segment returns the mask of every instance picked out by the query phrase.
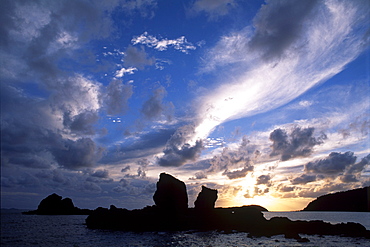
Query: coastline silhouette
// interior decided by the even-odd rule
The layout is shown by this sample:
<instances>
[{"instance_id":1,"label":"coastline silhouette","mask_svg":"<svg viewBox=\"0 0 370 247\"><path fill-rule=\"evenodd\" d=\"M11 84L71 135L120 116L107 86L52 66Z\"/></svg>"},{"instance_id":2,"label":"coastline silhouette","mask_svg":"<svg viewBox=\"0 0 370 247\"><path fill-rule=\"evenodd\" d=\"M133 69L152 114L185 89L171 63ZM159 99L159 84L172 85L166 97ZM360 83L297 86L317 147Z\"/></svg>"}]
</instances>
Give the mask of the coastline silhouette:
<instances>
[{"instance_id":1,"label":"coastline silhouette","mask_svg":"<svg viewBox=\"0 0 370 247\"><path fill-rule=\"evenodd\" d=\"M360 224L351 222L347 223L333 224L319 220L309 221L293 221L285 217L275 217L268 220L264 217L262 211L267 211L267 209L256 205L226 208L213 208L217 199L217 191L203 186L201 191L196 199L194 208L188 208L188 201L185 183L166 173L162 173L157 184L157 189L153 197L155 205L146 207L142 209L129 210L117 208L112 205L109 209L100 207L96 209L87 217L86 222L87 227L93 229L107 229L127 231L184 231L188 230L205 231L214 230L221 231L225 233L231 233L235 231L244 232L248 232L250 237L270 236L283 234L287 238L295 239L300 242L308 242L308 238L303 238L298 234L337 235L355 237L363 237L370 238L370 231Z\"/></svg>"},{"instance_id":2,"label":"coastline silhouette","mask_svg":"<svg viewBox=\"0 0 370 247\"><path fill-rule=\"evenodd\" d=\"M263 216L263 211L269 211L265 208L257 205L225 208L215 208L215 203L217 199L217 191L203 186L194 204L195 208L189 208L186 184L169 174L161 173L153 198L155 205L145 207L141 209L128 210L111 205L109 209L100 207L94 210L80 209L74 206L72 200L68 198L62 199L60 195L53 194L42 200L37 210L25 212L23 214L87 214L86 226L91 229L104 229L139 232L152 231L220 231L224 233L241 232L247 232L249 237L255 237L279 235L283 235L287 238L294 239L300 242L309 242L308 238L303 238L298 234L319 235L336 235L352 237L361 237L370 238L370 231L360 224L351 222L335 224L328 223L321 220L305 221L301 220L293 221L285 217L274 217L268 220ZM343 195L357 195L358 191L369 191L369 186L354 192L349 191Z\"/></svg>"},{"instance_id":3,"label":"coastline silhouette","mask_svg":"<svg viewBox=\"0 0 370 247\"><path fill-rule=\"evenodd\" d=\"M305 211L339 211L362 212L370 212L370 186L362 188L347 191L330 194L323 195L312 201L302 210Z\"/></svg>"}]
</instances>

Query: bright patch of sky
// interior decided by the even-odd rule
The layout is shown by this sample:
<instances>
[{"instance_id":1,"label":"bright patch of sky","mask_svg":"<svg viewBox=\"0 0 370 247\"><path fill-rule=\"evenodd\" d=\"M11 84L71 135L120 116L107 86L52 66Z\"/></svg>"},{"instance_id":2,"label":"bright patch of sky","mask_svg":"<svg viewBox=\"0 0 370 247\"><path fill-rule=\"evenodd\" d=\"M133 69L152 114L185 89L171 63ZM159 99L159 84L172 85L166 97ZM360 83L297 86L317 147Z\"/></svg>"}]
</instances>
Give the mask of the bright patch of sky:
<instances>
[{"instance_id":1,"label":"bright patch of sky","mask_svg":"<svg viewBox=\"0 0 370 247\"><path fill-rule=\"evenodd\" d=\"M82 0L45 2L6 0L1 2L0 13L3 18L0 38L1 116L1 207L35 208L41 199L54 192L73 199L77 207L85 208L114 205L131 209L153 204L152 196L160 173L167 172L187 183L190 207L203 185L219 190L218 206L234 206L258 204L272 210L301 210L312 199L322 194L370 185L370 107L369 2L365 0L338 1L257 1L223 0L162 1L150 0L86 1Z\"/></svg>"}]
</instances>

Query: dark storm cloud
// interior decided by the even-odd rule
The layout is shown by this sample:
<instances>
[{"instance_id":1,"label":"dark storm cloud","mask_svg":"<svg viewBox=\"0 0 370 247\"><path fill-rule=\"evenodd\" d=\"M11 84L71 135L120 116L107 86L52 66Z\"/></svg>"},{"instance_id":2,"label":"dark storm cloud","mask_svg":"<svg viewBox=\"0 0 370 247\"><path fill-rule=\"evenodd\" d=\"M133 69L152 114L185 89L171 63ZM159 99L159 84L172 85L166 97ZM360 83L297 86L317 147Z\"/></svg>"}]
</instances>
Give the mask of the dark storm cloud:
<instances>
[{"instance_id":1,"label":"dark storm cloud","mask_svg":"<svg viewBox=\"0 0 370 247\"><path fill-rule=\"evenodd\" d=\"M201 171L202 172L196 172L194 175L194 177L190 177L189 180L190 180L206 179L207 178L207 174L206 176L205 172Z\"/></svg>"},{"instance_id":2,"label":"dark storm cloud","mask_svg":"<svg viewBox=\"0 0 370 247\"><path fill-rule=\"evenodd\" d=\"M99 117L96 111L86 111L79 114L73 117L71 117L71 112L69 111L64 113L63 120L64 127L70 129L72 133L75 133L83 135L93 135L95 134L95 130L93 125L98 121Z\"/></svg>"},{"instance_id":3,"label":"dark storm cloud","mask_svg":"<svg viewBox=\"0 0 370 247\"><path fill-rule=\"evenodd\" d=\"M305 197L314 198L337 191L343 191L352 189L356 188L352 187L345 183L334 183L330 182L320 186L314 186L307 188L305 188L297 189L297 195L300 197Z\"/></svg>"},{"instance_id":4,"label":"dark storm cloud","mask_svg":"<svg viewBox=\"0 0 370 247\"><path fill-rule=\"evenodd\" d=\"M130 45L126 50L125 52L124 65L127 66L131 66L136 67L140 69L144 69L145 66L150 66L155 64L155 58L153 57L149 58L146 52L145 51L144 47L141 47L141 49L139 49Z\"/></svg>"},{"instance_id":5,"label":"dark storm cloud","mask_svg":"<svg viewBox=\"0 0 370 247\"><path fill-rule=\"evenodd\" d=\"M65 168L72 169L77 169L85 167L91 167L95 165L97 161L101 158L103 149L97 146L94 141L89 138L82 138L75 141L71 140L64 140L62 144L63 146L59 148L56 148L51 151L59 165Z\"/></svg>"},{"instance_id":6,"label":"dark storm cloud","mask_svg":"<svg viewBox=\"0 0 370 247\"><path fill-rule=\"evenodd\" d=\"M279 190L279 191L284 192L290 192L294 191L294 187L288 186L278 186Z\"/></svg>"},{"instance_id":7,"label":"dark storm cloud","mask_svg":"<svg viewBox=\"0 0 370 247\"><path fill-rule=\"evenodd\" d=\"M295 157L306 157L312 154L314 146L319 145L323 143L325 139L327 139L326 135L322 133L319 137L313 138L314 128L303 128L297 127L292 130L289 136L286 131L282 129L275 129L270 135L270 139L273 143L271 147L272 147L272 151L270 156L274 156L281 155L281 160L284 161L291 159Z\"/></svg>"},{"instance_id":8,"label":"dark storm cloud","mask_svg":"<svg viewBox=\"0 0 370 247\"><path fill-rule=\"evenodd\" d=\"M99 103L100 85L79 75L64 71L59 67L61 59L79 59L74 51L84 44L92 39L105 37L111 32L110 13L117 5L109 3L74 1L53 2L49 3L37 1L10 1L4 0L0 11L7 10L2 13L2 45L0 49L2 91L1 99L2 121L1 131L2 153L2 161L6 161L6 165L18 165L37 168L45 168L56 165L72 169L91 166L98 160L101 149L90 139L86 139L82 136L95 134L93 125L97 120L97 111L100 107ZM40 95L27 94L21 87L29 86L42 89ZM75 135L73 140L69 139L71 134Z\"/></svg>"},{"instance_id":9,"label":"dark storm cloud","mask_svg":"<svg viewBox=\"0 0 370 247\"><path fill-rule=\"evenodd\" d=\"M144 158L142 159L140 159L136 162L139 167L138 166L137 173L137 177L145 178L146 176L147 169L148 165L152 164L151 163L148 159Z\"/></svg>"},{"instance_id":10,"label":"dark storm cloud","mask_svg":"<svg viewBox=\"0 0 370 247\"><path fill-rule=\"evenodd\" d=\"M56 162L60 166L73 169L87 167L94 165L101 155L102 149L95 144L90 138L76 138L72 140L64 137L61 133L92 134L93 130L92 125L96 120L96 114L88 111L79 114L73 117L69 114L59 114L59 109L55 107L50 108L57 100L53 98L49 100L41 100L37 98L25 97L21 91L17 91L8 86L2 86L2 90L1 94L7 94L7 96L1 99L2 120L1 131L2 152L3 160L8 164L14 164L38 168L45 168ZM64 116L64 121L61 126L63 128L58 128L58 123ZM80 129L85 126L85 130ZM15 105L11 102L17 102ZM66 104L61 106L65 108Z\"/></svg>"},{"instance_id":11,"label":"dark storm cloud","mask_svg":"<svg viewBox=\"0 0 370 247\"><path fill-rule=\"evenodd\" d=\"M353 152L347 152L343 153L331 152L327 158L321 159L311 162L307 163L305 166L305 170L306 172L323 174L326 175L332 175L337 174L344 171L346 168L354 164L356 160L356 157Z\"/></svg>"},{"instance_id":12,"label":"dark storm cloud","mask_svg":"<svg viewBox=\"0 0 370 247\"><path fill-rule=\"evenodd\" d=\"M225 170L225 171L230 170L234 168L243 167L244 171L249 170L253 171L253 165L252 161L256 158L258 158L257 152L255 146L250 144L245 135L242 140L237 149L234 150L227 147L224 148L221 154L213 157L210 162L212 166L207 170L210 172L215 172Z\"/></svg>"},{"instance_id":13,"label":"dark storm cloud","mask_svg":"<svg viewBox=\"0 0 370 247\"><path fill-rule=\"evenodd\" d=\"M104 99L107 109L107 113L109 114L116 115L120 115L124 114L127 109L128 100L129 100L133 93L133 86L129 84L123 84L122 81L118 80L113 80L107 87L106 94Z\"/></svg>"},{"instance_id":14,"label":"dark storm cloud","mask_svg":"<svg viewBox=\"0 0 370 247\"><path fill-rule=\"evenodd\" d=\"M110 14L117 5L117 3L102 3L99 1L73 1L69 0L54 2L30 1L10 1L4 0L2 3L2 19L1 38L2 48L1 61L5 58L11 59L10 63L4 63L2 67L3 75L8 75L20 78L27 75L28 80L30 75L36 75L48 80L43 82L50 86L54 85L53 80L60 76L61 72L57 67L55 62L65 55L72 56L66 53L67 49L74 49L87 42L91 39L103 38L108 36L112 30L111 25Z\"/></svg>"},{"instance_id":15,"label":"dark storm cloud","mask_svg":"<svg viewBox=\"0 0 370 247\"><path fill-rule=\"evenodd\" d=\"M40 180L47 184L52 185L54 186L55 184L60 185L64 185L68 183L68 179L65 175L65 170L64 172L59 169L44 169L39 172L35 173L35 177L39 178Z\"/></svg>"},{"instance_id":16,"label":"dark storm cloud","mask_svg":"<svg viewBox=\"0 0 370 247\"><path fill-rule=\"evenodd\" d=\"M259 185L264 184L268 186L272 185L271 184L271 176L269 175L260 175L257 179L256 185Z\"/></svg>"},{"instance_id":17,"label":"dark storm cloud","mask_svg":"<svg viewBox=\"0 0 370 247\"><path fill-rule=\"evenodd\" d=\"M1 154L1 178L2 186L7 186L9 193L22 191L42 193L51 193L57 190L73 193L78 198L84 193L105 193L107 188L114 187L114 182L107 178L105 171L87 172L86 167L93 167L100 158L103 150L94 140L101 131L96 126L99 114L104 111L114 114L122 114L126 110L127 102L132 93L132 86L112 82L107 88L89 76L98 70L101 65L96 56L96 51L91 50L85 45L94 40L108 37L113 29L111 14L118 6L126 10L138 11L144 15L145 8L152 11L151 6L155 5L155 1L111 1L89 0L37 1L3 0L0 9L0 58ZM96 203L96 198L90 200ZM2 196L2 203L6 198ZM74 170L85 171L81 173ZM109 69L113 68L111 63Z\"/></svg>"},{"instance_id":18,"label":"dark storm cloud","mask_svg":"<svg viewBox=\"0 0 370 247\"><path fill-rule=\"evenodd\" d=\"M166 144L166 146L163 151L164 155L157 159L157 163L161 166L174 166L176 167L184 165L187 161L193 161L198 158L200 154L204 147L202 140L197 140L194 145L191 145L187 142L194 133L194 125L184 125L176 130L176 131L171 137Z\"/></svg>"},{"instance_id":19,"label":"dark storm cloud","mask_svg":"<svg viewBox=\"0 0 370 247\"><path fill-rule=\"evenodd\" d=\"M33 188L31 189L37 188L41 186L41 184L39 180L36 176L29 172L19 172L19 170L17 174L7 175L1 176L1 187L12 188ZM2 169L2 174L4 170L5 169Z\"/></svg>"},{"instance_id":20,"label":"dark storm cloud","mask_svg":"<svg viewBox=\"0 0 370 247\"><path fill-rule=\"evenodd\" d=\"M91 175L91 176L99 178L108 178L109 176L109 171L105 169L103 170L97 170L92 174Z\"/></svg>"},{"instance_id":21,"label":"dark storm cloud","mask_svg":"<svg viewBox=\"0 0 370 247\"><path fill-rule=\"evenodd\" d=\"M85 184L90 175L86 173L79 173L71 172L65 169L44 169L40 170L24 168L20 172L18 167L5 167L1 169L3 170L2 180L4 179L5 183L9 187L15 188L30 189L37 187L39 191L60 189L65 190L76 190L80 191L84 190Z\"/></svg>"},{"instance_id":22,"label":"dark storm cloud","mask_svg":"<svg viewBox=\"0 0 370 247\"><path fill-rule=\"evenodd\" d=\"M238 147L234 149L227 147L223 148L222 152L211 159L204 161L206 166L202 168L205 174L223 171L222 175L226 176L230 179L235 179L245 177L246 175L254 170L254 163L259 157L259 151L257 150L255 145L250 144L250 141L244 135L240 142Z\"/></svg>"},{"instance_id":23,"label":"dark storm cloud","mask_svg":"<svg viewBox=\"0 0 370 247\"><path fill-rule=\"evenodd\" d=\"M190 161L194 161L199 156L201 151L204 149L203 143L201 140L197 140L199 141L196 141L195 145L191 146L191 145L186 143L180 147L174 146L170 146L166 147L163 151L164 155L156 161L161 166L175 166L175 167L184 165L186 162Z\"/></svg>"},{"instance_id":24,"label":"dark storm cloud","mask_svg":"<svg viewBox=\"0 0 370 247\"><path fill-rule=\"evenodd\" d=\"M369 165L370 155L363 157L359 163L355 163L357 157L355 156L353 152L347 152L343 153L331 152L328 157L310 162L305 165L305 174L303 174L290 180L292 184L306 184L311 182L318 181L323 179L328 180L334 180L339 176L340 181L344 183L355 183L360 181L359 179L366 166Z\"/></svg>"},{"instance_id":25,"label":"dark storm cloud","mask_svg":"<svg viewBox=\"0 0 370 247\"><path fill-rule=\"evenodd\" d=\"M104 155L100 161L100 163L106 164L113 163L129 161L133 159L143 158L152 155L156 154L162 151L168 141L176 130L171 128L166 129L160 129L134 137L134 141L130 143L129 142L115 145L109 148L104 154Z\"/></svg>"},{"instance_id":26,"label":"dark storm cloud","mask_svg":"<svg viewBox=\"0 0 370 247\"><path fill-rule=\"evenodd\" d=\"M234 179L241 178L245 177L248 173L254 170L254 166L250 164L247 164L244 168L240 170L236 170L230 171L227 170L222 173L222 175L226 175L229 179Z\"/></svg>"},{"instance_id":27,"label":"dark storm cloud","mask_svg":"<svg viewBox=\"0 0 370 247\"><path fill-rule=\"evenodd\" d=\"M351 165L347 171L346 172L347 174L351 174L358 173L362 172L367 165L370 165L370 154L368 154L368 155L362 158L361 161L355 164Z\"/></svg>"},{"instance_id":28,"label":"dark storm cloud","mask_svg":"<svg viewBox=\"0 0 370 247\"><path fill-rule=\"evenodd\" d=\"M160 86L159 88L155 89L152 96L145 102L144 103L140 112L144 115L145 119L152 120L158 119L162 117L166 117L168 121L172 119L172 113L173 105L171 102L167 103L167 104L163 102L163 99L167 92L166 91L164 87Z\"/></svg>"},{"instance_id":29,"label":"dark storm cloud","mask_svg":"<svg viewBox=\"0 0 370 247\"><path fill-rule=\"evenodd\" d=\"M20 153L19 152L17 156L14 156L10 155L5 163L5 164L8 163L20 165L27 167L34 168L41 168L39 169L46 168L50 168L53 162L50 159L49 155L46 153L42 154L42 152L41 152L36 155L37 154L27 153ZM7 155L6 151L4 154Z\"/></svg>"},{"instance_id":30,"label":"dark storm cloud","mask_svg":"<svg viewBox=\"0 0 370 247\"><path fill-rule=\"evenodd\" d=\"M130 166L129 165L125 166L125 167L121 169L121 172L128 172L126 171L130 170Z\"/></svg>"},{"instance_id":31,"label":"dark storm cloud","mask_svg":"<svg viewBox=\"0 0 370 247\"><path fill-rule=\"evenodd\" d=\"M256 30L254 35L248 44L250 49L261 51L263 58L267 59L278 58L283 55L287 48L293 45L296 40L302 35L303 30L303 24L313 9L317 2L316 0L301 0L298 5L297 2L293 0L286 1L267 1L267 4L262 7L253 21L254 26Z\"/></svg>"},{"instance_id":32,"label":"dark storm cloud","mask_svg":"<svg viewBox=\"0 0 370 247\"><path fill-rule=\"evenodd\" d=\"M87 192L94 193L98 193L102 192L102 188L97 184L95 182L85 181L82 188L82 191Z\"/></svg>"},{"instance_id":33,"label":"dark storm cloud","mask_svg":"<svg viewBox=\"0 0 370 247\"><path fill-rule=\"evenodd\" d=\"M317 178L316 175L312 175L302 174L302 175L291 180L291 183L295 185L298 184L305 184L316 181Z\"/></svg>"},{"instance_id":34,"label":"dark storm cloud","mask_svg":"<svg viewBox=\"0 0 370 247\"><path fill-rule=\"evenodd\" d=\"M341 176L340 179L343 183L349 183L356 182L360 181L356 178L356 176L351 174L348 174Z\"/></svg>"},{"instance_id":35,"label":"dark storm cloud","mask_svg":"<svg viewBox=\"0 0 370 247\"><path fill-rule=\"evenodd\" d=\"M237 5L235 0L196 0L189 9L188 11L190 15L194 15L203 12L207 15L209 20L217 20L219 17L227 15L231 9L235 8Z\"/></svg>"},{"instance_id":36,"label":"dark storm cloud","mask_svg":"<svg viewBox=\"0 0 370 247\"><path fill-rule=\"evenodd\" d=\"M341 181L345 183L358 182L362 172L366 169L364 168L370 164L370 154L361 159L361 161L348 166L345 171L343 175L343 176L340 177Z\"/></svg>"},{"instance_id":37,"label":"dark storm cloud","mask_svg":"<svg viewBox=\"0 0 370 247\"><path fill-rule=\"evenodd\" d=\"M369 113L365 113L355 118L355 120L349 124L348 125L347 127L339 130L338 132L342 134L343 136L343 138L347 138L349 136L354 133L360 133L364 136L368 135L370 131L370 126Z\"/></svg>"},{"instance_id":38,"label":"dark storm cloud","mask_svg":"<svg viewBox=\"0 0 370 247\"><path fill-rule=\"evenodd\" d=\"M254 189L254 194L260 196L265 194L269 192L269 188L262 189L257 186L255 186Z\"/></svg>"}]
</instances>

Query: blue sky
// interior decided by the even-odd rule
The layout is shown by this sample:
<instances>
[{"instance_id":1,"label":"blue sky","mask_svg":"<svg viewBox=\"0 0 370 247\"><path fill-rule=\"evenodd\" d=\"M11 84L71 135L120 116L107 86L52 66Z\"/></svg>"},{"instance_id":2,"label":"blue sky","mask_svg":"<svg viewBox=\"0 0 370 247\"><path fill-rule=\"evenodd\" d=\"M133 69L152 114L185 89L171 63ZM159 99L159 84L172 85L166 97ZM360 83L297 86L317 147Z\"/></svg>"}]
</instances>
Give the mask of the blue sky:
<instances>
[{"instance_id":1,"label":"blue sky","mask_svg":"<svg viewBox=\"0 0 370 247\"><path fill-rule=\"evenodd\" d=\"M219 190L217 206L236 206L258 204L270 210L299 210L319 195L370 185L369 110L370 106L369 1L248 1L224 0L167 1L163 0L59 1L5 1L1 2L1 108L1 207L36 208L41 199L54 192L73 199L76 206L83 208L107 207L112 204L130 209L153 205L152 197L160 172L168 172L186 183L191 207L202 185Z\"/></svg>"}]
</instances>

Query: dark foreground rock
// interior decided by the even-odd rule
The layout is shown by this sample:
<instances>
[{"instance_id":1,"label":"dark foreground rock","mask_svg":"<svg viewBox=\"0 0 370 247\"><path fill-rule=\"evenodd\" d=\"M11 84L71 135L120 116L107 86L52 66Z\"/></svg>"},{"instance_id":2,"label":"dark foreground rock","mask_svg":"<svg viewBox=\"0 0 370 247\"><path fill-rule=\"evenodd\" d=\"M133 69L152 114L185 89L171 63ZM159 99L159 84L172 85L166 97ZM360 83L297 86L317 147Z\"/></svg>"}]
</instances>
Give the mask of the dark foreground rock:
<instances>
[{"instance_id":1,"label":"dark foreground rock","mask_svg":"<svg viewBox=\"0 0 370 247\"><path fill-rule=\"evenodd\" d=\"M161 174L154 200L156 205L134 210L121 209L111 205L110 209L100 207L96 209L87 217L86 222L87 227L93 229L108 229L128 231L173 231L196 230L203 231L216 230L230 233L235 231L248 232L250 237L270 236L283 234L287 238L295 239L299 242L309 242L309 239L300 237L299 234L335 235L355 237L363 237L370 238L370 231L360 224L356 223L348 223L332 224L321 221L293 221L285 217L275 217L268 220L264 218L262 211L267 211L265 208L255 205L239 207L225 208L214 208L214 199L217 194L213 190L203 187L197 198L196 208L183 208L185 202L182 183L177 183L178 180L167 174L165 175ZM178 190L181 196L175 195L174 202L166 196L173 195L173 192L166 193L161 186L164 177L169 185L173 183L178 185ZM182 210L177 210L179 206ZM158 199L162 197L166 199Z\"/></svg>"},{"instance_id":2,"label":"dark foreground rock","mask_svg":"<svg viewBox=\"0 0 370 247\"><path fill-rule=\"evenodd\" d=\"M202 186L202 189L194 203L195 207L195 210L200 211L208 211L213 209L215 205L215 203L218 197L217 194L218 194L217 190L211 189L204 186Z\"/></svg>"},{"instance_id":3,"label":"dark foreground rock","mask_svg":"<svg viewBox=\"0 0 370 247\"><path fill-rule=\"evenodd\" d=\"M342 192L333 193L321 196L316 199L308 204L306 208L303 209L303 211L340 211L363 212L370 212L370 187L361 188Z\"/></svg>"},{"instance_id":4,"label":"dark foreground rock","mask_svg":"<svg viewBox=\"0 0 370 247\"><path fill-rule=\"evenodd\" d=\"M186 187L185 183L177 179L170 175L165 173L161 173L159 181L157 183L157 189L153 197L155 204L162 210L167 212L171 211L173 213L181 213L187 210L188 206L188 199Z\"/></svg>"},{"instance_id":5,"label":"dark foreground rock","mask_svg":"<svg viewBox=\"0 0 370 247\"><path fill-rule=\"evenodd\" d=\"M23 212L23 214L34 215L32 214L41 215L89 215L92 211L93 210L85 209L81 209L77 207L75 207L71 199L70 198L66 198L62 199L62 196L56 195L58 194L53 193L47 197L42 200L38 206L37 210Z\"/></svg>"}]
</instances>

